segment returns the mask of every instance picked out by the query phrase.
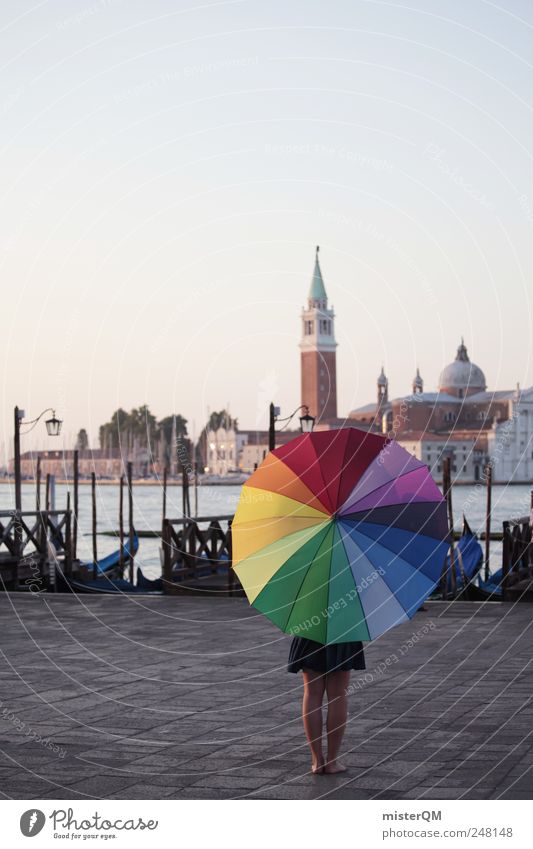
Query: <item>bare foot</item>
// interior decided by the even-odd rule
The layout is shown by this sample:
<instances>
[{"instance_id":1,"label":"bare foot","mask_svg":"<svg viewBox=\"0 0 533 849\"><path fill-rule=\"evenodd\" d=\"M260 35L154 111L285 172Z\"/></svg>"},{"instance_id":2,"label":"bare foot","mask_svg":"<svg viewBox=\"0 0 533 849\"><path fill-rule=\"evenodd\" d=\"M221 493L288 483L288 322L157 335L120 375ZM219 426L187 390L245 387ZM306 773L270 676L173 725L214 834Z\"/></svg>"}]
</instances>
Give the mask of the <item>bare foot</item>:
<instances>
[{"instance_id":1,"label":"bare foot","mask_svg":"<svg viewBox=\"0 0 533 849\"><path fill-rule=\"evenodd\" d=\"M322 755L318 758L313 757L312 764L312 768L311 770L312 774L323 774L325 766L324 765L324 761Z\"/></svg>"},{"instance_id":2,"label":"bare foot","mask_svg":"<svg viewBox=\"0 0 533 849\"><path fill-rule=\"evenodd\" d=\"M324 774L335 774L344 772L347 770L346 766L337 761L333 761L327 763L324 767Z\"/></svg>"}]
</instances>

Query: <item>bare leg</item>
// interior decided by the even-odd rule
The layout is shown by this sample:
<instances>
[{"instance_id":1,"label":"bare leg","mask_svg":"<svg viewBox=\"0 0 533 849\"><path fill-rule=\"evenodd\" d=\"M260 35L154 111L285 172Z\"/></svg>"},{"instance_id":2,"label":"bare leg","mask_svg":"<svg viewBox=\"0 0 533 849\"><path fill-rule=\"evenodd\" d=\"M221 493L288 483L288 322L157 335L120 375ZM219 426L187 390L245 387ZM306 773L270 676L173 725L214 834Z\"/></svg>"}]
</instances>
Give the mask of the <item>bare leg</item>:
<instances>
[{"instance_id":1,"label":"bare leg","mask_svg":"<svg viewBox=\"0 0 533 849\"><path fill-rule=\"evenodd\" d=\"M322 746L322 704L325 688L326 676L318 672L303 669L304 689L302 712L303 722L306 735L312 754L312 772L316 774L322 773L324 769L324 760Z\"/></svg>"},{"instance_id":2,"label":"bare leg","mask_svg":"<svg viewBox=\"0 0 533 849\"><path fill-rule=\"evenodd\" d=\"M347 696L346 692L349 684L350 671L336 671L326 675L326 686L328 703L327 720L327 730L328 754L324 772L331 774L345 771L346 767L339 763L337 759L344 733L347 717Z\"/></svg>"}]
</instances>

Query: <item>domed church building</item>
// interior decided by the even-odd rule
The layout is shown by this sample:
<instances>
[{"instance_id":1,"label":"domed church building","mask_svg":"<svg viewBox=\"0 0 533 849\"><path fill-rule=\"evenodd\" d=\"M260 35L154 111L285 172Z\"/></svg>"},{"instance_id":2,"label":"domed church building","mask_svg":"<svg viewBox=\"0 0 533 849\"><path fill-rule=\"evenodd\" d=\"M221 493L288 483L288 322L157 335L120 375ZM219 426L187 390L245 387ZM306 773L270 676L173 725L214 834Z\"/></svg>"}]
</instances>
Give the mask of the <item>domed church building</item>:
<instances>
[{"instance_id":1,"label":"domed church building","mask_svg":"<svg viewBox=\"0 0 533 849\"><path fill-rule=\"evenodd\" d=\"M453 478L460 483L482 480L484 467L491 462L495 481L531 482L533 478L533 388L489 391L483 370L470 360L466 346L462 338L454 360L441 371L436 392L426 391L423 378L418 367L412 381L410 393L390 400L389 382L383 366L377 378L375 400L350 412L346 418L337 412L335 314L329 305L317 248L314 268L306 305L301 314L301 402L316 419L315 430L332 429L349 426L390 435L427 465L438 482L442 481L443 458L450 457Z\"/></svg>"},{"instance_id":2,"label":"domed church building","mask_svg":"<svg viewBox=\"0 0 533 849\"><path fill-rule=\"evenodd\" d=\"M377 380L376 402L354 410L349 415L350 423L356 422L359 427L388 434L429 466L436 480L441 481L443 457L450 456L454 480L468 482L481 480L484 466L490 462L493 468L493 480L501 482L530 482L533 477L533 387L522 391L519 386L511 390L487 391L487 382L483 370L471 361L462 338L455 359L441 371L436 393L424 391L424 382L418 368L412 383L412 393L388 401L388 382L383 368Z\"/></svg>"},{"instance_id":3,"label":"domed church building","mask_svg":"<svg viewBox=\"0 0 533 849\"><path fill-rule=\"evenodd\" d=\"M468 355L466 347L462 338L455 360L444 368L440 375L439 382L439 392L454 396L461 398L481 392L486 391L486 384L485 377L481 369L470 361Z\"/></svg>"}]
</instances>

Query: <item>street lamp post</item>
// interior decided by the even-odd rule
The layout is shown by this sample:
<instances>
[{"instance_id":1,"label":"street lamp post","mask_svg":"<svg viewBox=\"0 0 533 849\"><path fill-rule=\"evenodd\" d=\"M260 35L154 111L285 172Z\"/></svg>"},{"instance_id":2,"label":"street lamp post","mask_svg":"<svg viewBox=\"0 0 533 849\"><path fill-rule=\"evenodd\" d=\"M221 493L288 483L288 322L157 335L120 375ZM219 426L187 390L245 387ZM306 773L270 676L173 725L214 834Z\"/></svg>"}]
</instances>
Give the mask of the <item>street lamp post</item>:
<instances>
[{"instance_id":1,"label":"street lamp post","mask_svg":"<svg viewBox=\"0 0 533 849\"><path fill-rule=\"evenodd\" d=\"M309 433L313 431L315 421L315 417L311 416L307 405L301 405L294 410L292 414L286 418L280 419L280 408L271 403L269 407L269 451L275 450L275 436L276 432L275 427L276 422L285 422L285 428L299 411L304 411L300 418L300 428L302 433Z\"/></svg>"},{"instance_id":2,"label":"street lamp post","mask_svg":"<svg viewBox=\"0 0 533 849\"><path fill-rule=\"evenodd\" d=\"M269 451L275 450L275 423L280 413L280 408L273 405L273 403L270 403L269 408Z\"/></svg>"},{"instance_id":3,"label":"street lamp post","mask_svg":"<svg viewBox=\"0 0 533 849\"><path fill-rule=\"evenodd\" d=\"M30 432L37 423L46 413L51 412L53 416L45 421L46 430L49 436L59 436L61 429L62 421L56 418L55 411L51 408L45 409L36 419L28 421L24 421L25 412L15 405L14 412L14 466L15 488L15 508L18 513L22 508L21 483L21 460L20 445L21 425L32 425L26 433Z\"/></svg>"},{"instance_id":4,"label":"street lamp post","mask_svg":"<svg viewBox=\"0 0 533 849\"><path fill-rule=\"evenodd\" d=\"M15 508L17 511L21 511L21 483L20 450L20 423L25 413L15 406L14 411L14 465L15 487Z\"/></svg>"}]
</instances>

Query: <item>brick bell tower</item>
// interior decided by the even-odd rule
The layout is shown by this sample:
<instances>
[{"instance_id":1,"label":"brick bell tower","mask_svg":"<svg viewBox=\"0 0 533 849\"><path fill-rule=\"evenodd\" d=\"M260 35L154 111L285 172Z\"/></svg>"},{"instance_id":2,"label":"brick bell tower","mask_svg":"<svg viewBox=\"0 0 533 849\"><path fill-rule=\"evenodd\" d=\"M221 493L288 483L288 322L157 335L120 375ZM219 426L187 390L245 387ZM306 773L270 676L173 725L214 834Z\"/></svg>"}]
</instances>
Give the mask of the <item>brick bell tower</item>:
<instances>
[{"instance_id":1,"label":"brick bell tower","mask_svg":"<svg viewBox=\"0 0 533 849\"><path fill-rule=\"evenodd\" d=\"M328 308L328 301L319 262L319 249L317 245L314 270L308 297L307 307L302 310L302 336L300 344L301 354L301 404L309 407L310 414L322 422L337 418L336 361L336 343L334 333L334 311Z\"/></svg>"}]
</instances>

